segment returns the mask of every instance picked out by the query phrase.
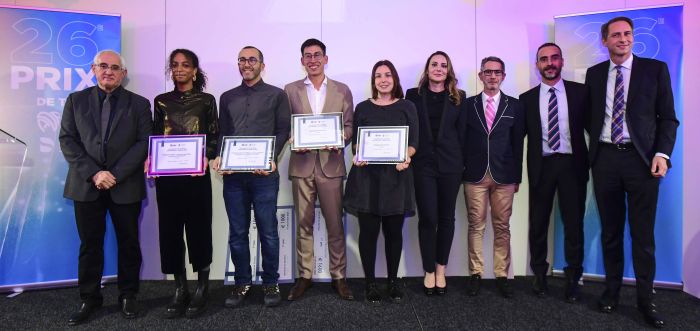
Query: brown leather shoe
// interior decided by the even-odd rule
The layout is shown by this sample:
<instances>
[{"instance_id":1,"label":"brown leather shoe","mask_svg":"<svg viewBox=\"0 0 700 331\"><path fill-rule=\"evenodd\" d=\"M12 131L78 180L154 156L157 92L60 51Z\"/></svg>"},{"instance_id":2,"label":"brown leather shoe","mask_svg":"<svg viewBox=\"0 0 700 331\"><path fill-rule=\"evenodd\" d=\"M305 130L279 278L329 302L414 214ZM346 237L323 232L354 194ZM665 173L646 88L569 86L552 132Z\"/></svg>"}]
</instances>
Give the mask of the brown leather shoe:
<instances>
[{"instance_id":1,"label":"brown leather shoe","mask_svg":"<svg viewBox=\"0 0 700 331\"><path fill-rule=\"evenodd\" d=\"M350 288L347 284L346 279L342 278L338 279L333 279L331 284L333 289L337 292L340 297L345 300L354 300L354 297Z\"/></svg>"},{"instance_id":2,"label":"brown leather shoe","mask_svg":"<svg viewBox=\"0 0 700 331\"><path fill-rule=\"evenodd\" d=\"M304 292L310 287L311 287L312 283L311 279L307 279L300 276L296 281L292 288L291 288L287 298L288 301L293 301L298 299L303 296Z\"/></svg>"}]
</instances>

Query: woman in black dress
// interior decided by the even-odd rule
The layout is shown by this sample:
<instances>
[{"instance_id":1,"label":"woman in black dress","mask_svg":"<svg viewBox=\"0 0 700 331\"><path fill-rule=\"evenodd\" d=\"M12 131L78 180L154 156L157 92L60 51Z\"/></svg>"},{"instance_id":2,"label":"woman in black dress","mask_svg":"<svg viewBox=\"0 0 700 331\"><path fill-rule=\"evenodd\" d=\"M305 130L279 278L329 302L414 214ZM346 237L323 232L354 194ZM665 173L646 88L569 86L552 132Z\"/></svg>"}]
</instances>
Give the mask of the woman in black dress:
<instances>
[{"instance_id":1,"label":"woman in black dress","mask_svg":"<svg viewBox=\"0 0 700 331\"><path fill-rule=\"evenodd\" d=\"M467 109L465 92L456 88L457 81L449 55L439 50L427 59L418 87L407 91L406 98L416 105L420 130L420 145L413 161L416 198L419 220L418 225L420 249L425 273L424 282L424 292L428 295L436 294L441 295L446 293L446 282L445 273L454 233L456 199L461 183L461 176L464 169L461 150Z\"/></svg>"},{"instance_id":2,"label":"woman in black dress","mask_svg":"<svg viewBox=\"0 0 700 331\"><path fill-rule=\"evenodd\" d=\"M195 53L186 49L177 49L171 52L169 59L169 68L175 87L173 91L157 96L154 101L154 135L179 135L206 134L205 174L201 176L183 176L159 177L155 179L159 214L159 232L162 273L174 275L176 286L175 294L171 302L166 308L166 317L173 318L184 314L188 317L195 317L204 311L208 298L208 283L210 267L212 260L212 199L210 175L207 168L208 160L216 157L217 151L218 124L215 98L210 94L202 92L206 85L206 76L199 66L199 60ZM185 244L183 240L183 229L186 233L189 259L194 271L198 273L198 286L190 300L187 284L185 260Z\"/></svg>"},{"instance_id":3,"label":"woman in black dress","mask_svg":"<svg viewBox=\"0 0 700 331\"><path fill-rule=\"evenodd\" d=\"M368 164L364 162L358 162L355 155L346 185L344 205L347 211L357 216L360 229L358 243L361 259L366 280L366 301L375 304L380 303L381 297L375 282L375 265L378 235L381 228L384 234L388 279L388 294L392 301L399 302L403 299L403 292L397 280L397 275L402 249L402 230L405 216L414 212L412 171L410 166L412 157L415 153L418 145L418 124L415 107L412 103L403 99L403 92L396 69L390 61L382 60L375 64L372 73L372 98L358 104L355 109L353 124L353 152L357 150L357 129L362 126L409 126L407 158L402 164Z\"/></svg>"}]
</instances>

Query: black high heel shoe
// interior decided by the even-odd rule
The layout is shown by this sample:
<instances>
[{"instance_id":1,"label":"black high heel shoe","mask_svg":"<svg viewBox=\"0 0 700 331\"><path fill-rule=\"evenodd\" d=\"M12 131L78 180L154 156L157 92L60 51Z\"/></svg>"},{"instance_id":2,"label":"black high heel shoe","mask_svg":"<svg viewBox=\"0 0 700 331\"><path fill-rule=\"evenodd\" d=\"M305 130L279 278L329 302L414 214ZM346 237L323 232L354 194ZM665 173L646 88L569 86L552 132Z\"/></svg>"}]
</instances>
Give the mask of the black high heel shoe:
<instances>
[{"instance_id":1,"label":"black high heel shoe","mask_svg":"<svg viewBox=\"0 0 700 331\"><path fill-rule=\"evenodd\" d=\"M425 286L425 281L424 279L423 290L426 296L431 296L435 294L435 292L436 286L430 287ZM424 274L424 278L425 280L425 276ZM427 276L427 273L426 274Z\"/></svg>"},{"instance_id":2,"label":"black high heel shoe","mask_svg":"<svg viewBox=\"0 0 700 331\"><path fill-rule=\"evenodd\" d=\"M435 289L435 293L439 296L445 295L447 291L447 286L443 287L440 287L436 286Z\"/></svg>"},{"instance_id":3,"label":"black high heel shoe","mask_svg":"<svg viewBox=\"0 0 700 331\"><path fill-rule=\"evenodd\" d=\"M435 291L437 295L441 296L446 294L447 290L447 283L445 278L445 286L443 287L439 287L437 284L437 275L436 278L436 282Z\"/></svg>"}]
</instances>

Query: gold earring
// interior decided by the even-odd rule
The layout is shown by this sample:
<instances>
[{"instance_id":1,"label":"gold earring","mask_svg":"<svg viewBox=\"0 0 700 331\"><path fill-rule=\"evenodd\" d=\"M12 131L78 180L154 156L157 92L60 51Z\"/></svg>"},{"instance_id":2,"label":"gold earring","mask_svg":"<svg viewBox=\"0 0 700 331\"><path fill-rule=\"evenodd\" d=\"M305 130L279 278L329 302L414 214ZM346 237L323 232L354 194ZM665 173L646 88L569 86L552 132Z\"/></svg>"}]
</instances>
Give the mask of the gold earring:
<instances>
[{"instance_id":1,"label":"gold earring","mask_svg":"<svg viewBox=\"0 0 700 331\"><path fill-rule=\"evenodd\" d=\"M193 76L193 82L196 81L196 76L197 75Z\"/></svg>"}]
</instances>

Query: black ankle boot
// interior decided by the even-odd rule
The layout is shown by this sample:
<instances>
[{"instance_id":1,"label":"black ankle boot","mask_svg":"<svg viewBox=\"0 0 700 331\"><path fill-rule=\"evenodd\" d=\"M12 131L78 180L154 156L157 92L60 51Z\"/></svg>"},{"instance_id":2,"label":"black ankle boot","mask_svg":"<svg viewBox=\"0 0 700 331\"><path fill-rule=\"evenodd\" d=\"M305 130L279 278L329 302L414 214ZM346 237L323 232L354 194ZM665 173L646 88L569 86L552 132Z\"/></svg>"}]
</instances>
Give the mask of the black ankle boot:
<instances>
[{"instance_id":1,"label":"black ankle boot","mask_svg":"<svg viewBox=\"0 0 700 331\"><path fill-rule=\"evenodd\" d=\"M188 290L186 274L183 270L180 274L174 274L174 276L176 287L175 293L171 301L166 307L165 317L170 319L171 318L182 316L185 312L188 302L189 304L190 296Z\"/></svg>"},{"instance_id":2,"label":"black ankle boot","mask_svg":"<svg viewBox=\"0 0 700 331\"><path fill-rule=\"evenodd\" d=\"M209 295L208 293L209 283L209 276L210 270L208 266L207 268L202 270L198 271L198 283L196 291L194 294L189 306L186 312L186 317L193 318L199 315L204 312L206 308Z\"/></svg>"},{"instance_id":3,"label":"black ankle boot","mask_svg":"<svg viewBox=\"0 0 700 331\"><path fill-rule=\"evenodd\" d=\"M365 300L369 303L373 305L379 305L381 302L381 296L377 287L376 283L373 281L369 281L366 283L365 296Z\"/></svg>"},{"instance_id":4,"label":"black ankle boot","mask_svg":"<svg viewBox=\"0 0 700 331\"><path fill-rule=\"evenodd\" d=\"M391 300L395 303L400 303L402 300L404 295L400 285L402 285L398 279L389 279L388 284L388 294Z\"/></svg>"}]
</instances>

